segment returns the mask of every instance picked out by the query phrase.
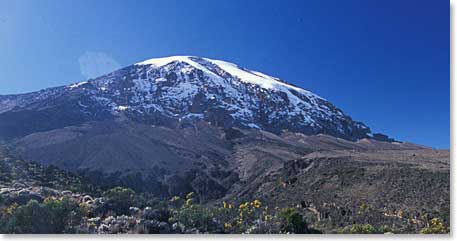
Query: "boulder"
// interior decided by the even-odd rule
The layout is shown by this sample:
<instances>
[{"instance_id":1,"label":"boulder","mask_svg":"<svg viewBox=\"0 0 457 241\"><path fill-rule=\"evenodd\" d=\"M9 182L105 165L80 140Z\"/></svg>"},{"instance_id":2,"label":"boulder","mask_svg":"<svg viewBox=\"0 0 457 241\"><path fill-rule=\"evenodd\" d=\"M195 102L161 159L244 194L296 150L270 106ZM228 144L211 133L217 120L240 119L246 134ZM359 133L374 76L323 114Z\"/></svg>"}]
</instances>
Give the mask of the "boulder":
<instances>
[{"instance_id":1,"label":"boulder","mask_svg":"<svg viewBox=\"0 0 457 241\"><path fill-rule=\"evenodd\" d=\"M98 228L98 233L104 233L109 232L110 228L109 226L105 224L101 224Z\"/></svg>"},{"instance_id":2,"label":"boulder","mask_svg":"<svg viewBox=\"0 0 457 241\"><path fill-rule=\"evenodd\" d=\"M65 190L60 193L63 195L72 195L72 192L68 190Z\"/></svg>"},{"instance_id":3,"label":"boulder","mask_svg":"<svg viewBox=\"0 0 457 241\"><path fill-rule=\"evenodd\" d=\"M101 218L99 217L96 217L88 219L88 222L91 222L97 225L97 226L100 225L101 221Z\"/></svg>"},{"instance_id":4,"label":"boulder","mask_svg":"<svg viewBox=\"0 0 457 241\"><path fill-rule=\"evenodd\" d=\"M94 199L89 195L85 195L82 199L82 201L87 203L89 201L93 201Z\"/></svg>"}]
</instances>

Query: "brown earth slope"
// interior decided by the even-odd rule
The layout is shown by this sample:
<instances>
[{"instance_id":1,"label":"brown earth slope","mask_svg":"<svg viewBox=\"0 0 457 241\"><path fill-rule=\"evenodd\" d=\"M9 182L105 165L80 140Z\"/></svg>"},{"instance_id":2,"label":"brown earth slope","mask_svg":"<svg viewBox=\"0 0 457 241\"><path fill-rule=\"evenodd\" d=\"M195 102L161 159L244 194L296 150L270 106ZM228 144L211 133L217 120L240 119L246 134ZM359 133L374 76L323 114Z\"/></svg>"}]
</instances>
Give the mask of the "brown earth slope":
<instances>
[{"instance_id":1,"label":"brown earth slope","mask_svg":"<svg viewBox=\"0 0 457 241\"><path fill-rule=\"evenodd\" d=\"M264 200L272 206L291 206L299 208L318 229L330 232L351 224L371 224L375 226L387 225L396 227L403 232L418 232L419 228L427 225L428 221L434 217L441 218L448 226L450 221L450 158L448 150L419 149L421 150L377 150L363 151L347 150L314 152L302 158L287 162L279 169L249 184L227 199L257 199Z\"/></svg>"}]
</instances>

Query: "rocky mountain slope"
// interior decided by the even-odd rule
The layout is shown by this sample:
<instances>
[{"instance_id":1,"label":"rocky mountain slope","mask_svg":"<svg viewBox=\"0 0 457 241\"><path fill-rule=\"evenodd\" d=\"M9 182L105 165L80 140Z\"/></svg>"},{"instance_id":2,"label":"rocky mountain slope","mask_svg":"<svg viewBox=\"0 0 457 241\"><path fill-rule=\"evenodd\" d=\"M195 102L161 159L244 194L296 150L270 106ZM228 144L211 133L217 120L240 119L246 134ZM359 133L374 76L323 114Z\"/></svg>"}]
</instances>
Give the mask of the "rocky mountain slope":
<instances>
[{"instance_id":1,"label":"rocky mountain slope","mask_svg":"<svg viewBox=\"0 0 457 241\"><path fill-rule=\"evenodd\" d=\"M109 186L122 185L131 187L138 191L147 191L162 195L177 195L194 191L204 200L222 197L231 189L279 168L286 162L319 150L346 150L419 149L423 147L407 143L391 143L365 139L355 142L345 140L326 135L306 136L297 133L285 132L280 135L255 129L223 128L213 126L204 121L198 122L192 127L178 129L160 126L152 126L130 121L103 121L86 123L80 126L72 126L45 132L35 133L19 139L12 144L18 155L29 160L34 160L46 165L52 165L83 174L98 183L104 183Z\"/></svg>"},{"instance_id":2,"label":"rocky mountain slope","mask_svg":"<svg viewBox=\"0 0 457 241\"><path fill-rule=\"evenodd\" d=\"M145 123L175 127L188 125L200 120L204 120L216 126L229 127L255 128L278 133L285 129L306 134L316 134L321 133L352 140L371 137L370 129L362 123L354 121L332 104L318 95L256 71L248 70L231 63L199 57L181 56L153 59L132 65L98 78L72 85L53 88L27 94L0 96L0 138L7 139L19 137L36 132L50 130L91 121L120 118L124 117Z\"/></svg>"},{"instance_id":3,"label":"rocky mountain slope","mask_svg":"<svg viewBox=\"0 0 457 241\"><path fill-rule=\"evenodd\" d=\"M75 192L93 194L98 193L99 189L95 185L84 178L73 173L64 171L54 166L43 166L37 163L22 160L10 154L8 150L5 146L0 146L0 195L1 205L10 205L14 203L21 205L25 204L31 200L42 201L48 196L61 196L67 193ZM84 195L78 197L83 197Z\"/></svg>"}]
</instances>

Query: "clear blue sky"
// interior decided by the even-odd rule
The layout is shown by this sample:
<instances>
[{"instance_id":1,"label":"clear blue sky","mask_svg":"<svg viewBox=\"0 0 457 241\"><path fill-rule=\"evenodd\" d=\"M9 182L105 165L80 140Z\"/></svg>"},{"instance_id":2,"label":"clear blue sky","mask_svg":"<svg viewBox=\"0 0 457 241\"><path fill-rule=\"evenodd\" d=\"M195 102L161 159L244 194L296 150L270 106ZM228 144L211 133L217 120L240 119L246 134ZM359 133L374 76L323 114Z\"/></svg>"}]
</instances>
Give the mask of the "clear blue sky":
<instances>
[{"instance_id":1,"label":"clear blue sky","mask_svg":"<svg viewBox=\"0 0 457 241\"><path fill-rule=\"evenodd\" d=\"M341 108L355 119L365 122L375 132L382 132L399 139L440 148L449 148L450 70L449 1L392 0L304 1L199 0L133 1L82 1L50 0L52 1L0 1L0 94L20 93L84 80L87 75L80 65L82 56L93 53L106 56L116 65L124 66L149 58L174 55L193 55L225 60L278 77L319 94Z\"/></svg>"}]
</instances>

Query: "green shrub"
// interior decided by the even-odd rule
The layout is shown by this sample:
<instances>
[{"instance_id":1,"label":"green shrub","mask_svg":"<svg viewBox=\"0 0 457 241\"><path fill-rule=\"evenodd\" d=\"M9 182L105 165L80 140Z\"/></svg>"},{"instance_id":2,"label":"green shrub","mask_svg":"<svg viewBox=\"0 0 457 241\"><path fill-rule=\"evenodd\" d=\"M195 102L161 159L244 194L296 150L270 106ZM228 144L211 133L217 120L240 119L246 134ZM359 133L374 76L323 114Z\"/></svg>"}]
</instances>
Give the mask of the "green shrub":
<instances>
[{"instance_id":1,"label":"green shrub","mask_svg":"<svg viewBox=\"0 0 457 241\"><path fill-rule=\"evenodd\" d=\"M135 205L136 203L136 197L135 193L132 189L119 187L115 187L105 192L103 195L106 199L106 201L102 207L104 213L105 212L109 210L113 211L118 215L124 214L128 214L129 213L129 209L130 207Z\"/></svg>"},{"instance_id":2,"label":"green shrub","mask_svg":"<svg viewBox=\"0 0 457 241\"><path fill-rule=\"evenodd\" d=\"M66 197L59 200L57 199L47 199L41 204L34 200L29 201L26 205L20 206L15 209L9 218L7 225L7 233L32 233L36 234L53 233L61 233L74 232L73 228L80 223L83 215L81 209L78 204L69 198Z\"/></svg>"},{"instance_id":3,"label":"green shrub","mask_svg":"<svg viewBox=\"0 0 457 241\"><path fill-rule=\"evenodd\" d=\"M176 207L176 209L172 210L172 216L170 219L171 222L178 222L189 228L196 228L203 231L206 231L214 227L212 220L213 214L210 209L202 207L203 206L193 204L193 199L194 193L189 193L186 197L185 202L180 198L176 196L171 199L170 203Z\"/></svg>"},{"instance_id":4,"label":"green shrub","mask_svg":"<svg viewBox=\"0 0 457 241\"><path fill-rule=\"evenodd\" d=\"M282 220L281 231L285 233L289 233L304 234L310 233L309 228L308 230L307 225L303 217L296 209L292 208L285 208L281 210L280 211L278 216Z\"/></svg>"},{"instance_id":5,"label":"green shrub","mask_svg":"<svg viewBox=\"0 0 457 241\"><path fill-rule=\"evenodd\" d=\"M216 233L296 233L298 234L321 233L317 230L308 228L303 216L299 212L293 208L277 209L270 210L268 207L263 205L261 201L256 199L251 202L242 202L238 206L223 200L222 205L207 207L193 203L193 194L188 194L185 199L176 196L170 199L170 203L172 216L169 221L172 223L179 222L188 229L194 228L203 232Z\"/></svg>"},{"instance_id":6,"label":"green shrub","mask_svg":"<svg viewBox=\"0 0 457 241\"><path fill-rule=\"evenodd\" d=\"M355 225L348 226L338 231L338 233L345 234L383 234L392 231L388 228L383 226L384 227L381 227L377 228L369 224L353 224Z\"/></svg>"}]
</instances>

